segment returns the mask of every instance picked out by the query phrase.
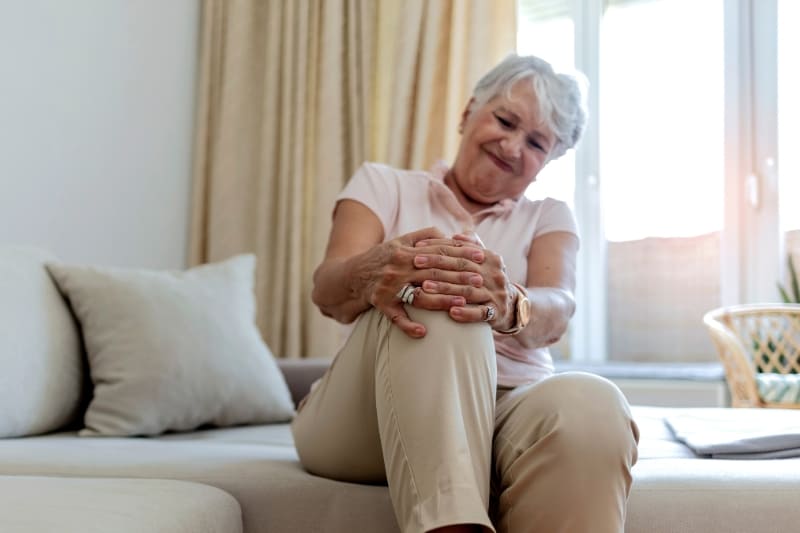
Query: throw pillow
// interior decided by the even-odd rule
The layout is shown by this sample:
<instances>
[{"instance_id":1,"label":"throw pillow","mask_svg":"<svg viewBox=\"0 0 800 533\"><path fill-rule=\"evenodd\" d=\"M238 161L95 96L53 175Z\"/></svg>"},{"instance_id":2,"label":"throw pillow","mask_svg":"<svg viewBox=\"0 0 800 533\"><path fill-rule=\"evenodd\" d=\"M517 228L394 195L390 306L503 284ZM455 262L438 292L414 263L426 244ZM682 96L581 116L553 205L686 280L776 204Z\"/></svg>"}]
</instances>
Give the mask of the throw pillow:
<instances>
[{"instance_id":1,"label":"throw pillow","mask_svg":"<svg viewBox=\"0 0 800 533\"><path fill-rule=\"evenodd\" d=\"M241 255L219 263L203 265L182 272L101 268L49 264L48 268L62 291L68 298L81 325L94 392L84 418L83 436L152 436L168 431L188 431L203 425L224 426L289 421L294 410L288 387L272 355L262 339L255 324L254 276L255 256Z\"/></svg>"},{"instance_id":2,"label":"throw pillow","mask_svg":"<svg viewBox=\"0 0 800 533\"><path fill-rule=\"evenodd\" d=\"M33 435L58 430L78 417L81 403L84 372L79 332L69 308L45 269L45 262L55 259L50 253L33 247L19 246L0 246L0 438Z\"/></svg>"}]
</instances>

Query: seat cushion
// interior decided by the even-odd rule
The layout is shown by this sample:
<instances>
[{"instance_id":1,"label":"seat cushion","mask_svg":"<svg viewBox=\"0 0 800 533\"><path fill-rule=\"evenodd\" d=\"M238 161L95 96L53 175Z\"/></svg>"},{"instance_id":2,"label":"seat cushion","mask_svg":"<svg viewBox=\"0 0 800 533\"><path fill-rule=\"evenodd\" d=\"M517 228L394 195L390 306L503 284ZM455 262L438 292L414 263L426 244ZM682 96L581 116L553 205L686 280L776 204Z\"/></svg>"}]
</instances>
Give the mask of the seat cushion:
<instances>
[{"instance_id":1,"label":"seat cushion","mask_svg":"<svg viewBox=\"0 0 800 533\"><path fill-rule=\"evenodd\" d=\"M795 405L800 404L800 374L757 373L755 377L759 396L766 402L780 404Z\"/></svg>"},{"instance_id":2,"label":"seat cushion","mask_svg":"<svg viewBox=\"0 0 800 533\"><path fill-rule=\"evenodd\" d=\"M288 424L218 429L144 439L81 439L70 433L13 440L0 440L0 473L30 473L39 475L153 477L203 482L220 488L237 498L242 508L244 530L248 533L342 532L389 533L397 529L387 487L343 483L313 476L300 468ZM800 459L738 461L699 458L672 437L663 420L665 414L677 411L666 408L634 407L633 412L641 431L638 462L633 470L634 480L628 508L627 533L728 533L732 531L791 531L800 521Z\"/></svg>"},{"instance_id":3,"label":"seat cushion","mask_svg":"<svg viewBox=\"0 0 800 533\"><path fill-rule=\"evenodd\" d=\"M641 430L640 457L633 470L634 481L629 501L626 532L631 533L714 533L745 532L776 533L795 530L800 520L800 508L796 504L800 496L800 458L760 460L709 459L698 457L687 447L676 441L663 421L670 414L690 413L698 408L633 407L633 414ZM704 414L715 409L701 408ZM731 409L719 408L729 414Z\"/></svg>"},{"instance_id":4,"label":"seat cushion","mask_svg":"<svg viewBox=\"0 0 800 533\"><path fill-rule=\"evenodd\" d=\"M237 533L242 531L240 506L233 497L218 489L204 485L179 481L132 479L97 479L8 476L0 476L0 531L7 533L55 532L108 533Z\"/></svg>"},{"instance_id":5,"label":"seat cushion","mask_svg":"<svg viewBox=\"0 0 800 533\"><path fill-rule=\"evenodd\" d=\"M44 267L44 262L54 258L49 252L31 247L0 246L0 438L38 434L57 430L77 418L81 402L84 373L79 332L69 308Z\"/></svg>"},{"instance_id":6,"label":"seat cushion","mask_svg":"<svg viewBox=\"0 0 800 533\"><path fill-rule=\"evenodd\" d=\"M211 485L231 494L241 505L244 531L248 533L294 533L335 532L390 533L398 531L387 487L343 483L313 476L304 471L298 461L288 424L215 429L153 438L85 438L69 433L19 439L0 440L0 475L21 474L63 476L146 478L183 480Z\"/></svg>"}]
</instances>

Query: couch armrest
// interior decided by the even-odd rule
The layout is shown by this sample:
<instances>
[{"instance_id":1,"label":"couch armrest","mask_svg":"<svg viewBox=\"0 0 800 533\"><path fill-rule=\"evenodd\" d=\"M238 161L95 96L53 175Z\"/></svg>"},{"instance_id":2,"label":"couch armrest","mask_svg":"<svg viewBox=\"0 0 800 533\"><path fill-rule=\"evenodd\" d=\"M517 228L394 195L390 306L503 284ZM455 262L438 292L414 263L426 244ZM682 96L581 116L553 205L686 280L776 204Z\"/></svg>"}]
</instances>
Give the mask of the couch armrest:
<instances>
[{"instance_id":1,"label":"couch armrest","mask_svg":"<svg viewBox=\"0 0 800 533\"><path fill-rule=\"evenodd\" d=\"M283 373L296 406L300 401L308 392L312 383L316 380L322 377L325 372L332 362L333 358L317 358L295 359L278 358L277 361L280 368Z\"/></svg>"}]
</instances>

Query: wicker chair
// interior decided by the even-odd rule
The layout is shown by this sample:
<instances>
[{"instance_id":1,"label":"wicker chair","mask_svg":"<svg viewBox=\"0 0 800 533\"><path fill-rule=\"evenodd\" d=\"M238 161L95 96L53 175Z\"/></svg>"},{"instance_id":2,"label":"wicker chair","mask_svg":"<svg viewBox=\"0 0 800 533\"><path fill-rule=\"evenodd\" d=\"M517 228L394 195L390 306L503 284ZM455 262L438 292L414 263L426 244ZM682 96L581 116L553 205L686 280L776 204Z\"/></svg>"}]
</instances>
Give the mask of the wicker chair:
<instances>
[{"instance_id":1,"label":"wicker chair","mask_svg":"<svg viewBox=\"0 0 800 533\"><path fill-rule=\"evenodd\" d=\"M704 320L724 366L733 407L755 407L800 408L797 391L800 391L800 304L748 304L720 308L706 313Z\"/></svg>"}]
</instances>

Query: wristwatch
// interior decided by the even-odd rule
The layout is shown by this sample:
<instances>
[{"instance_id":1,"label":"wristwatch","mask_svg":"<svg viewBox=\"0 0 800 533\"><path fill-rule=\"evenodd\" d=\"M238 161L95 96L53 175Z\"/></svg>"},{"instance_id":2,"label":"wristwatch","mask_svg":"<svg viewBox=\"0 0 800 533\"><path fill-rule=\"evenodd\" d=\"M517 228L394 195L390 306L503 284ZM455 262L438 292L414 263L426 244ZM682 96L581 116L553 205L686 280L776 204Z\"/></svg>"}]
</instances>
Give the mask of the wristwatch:
<instances>
[{"instance_id":1,"label":"wristwatch","mask_svg":"<svg viewBox=\"0 0 800 533\"><path fill-rule=\"evenodd\" d=\"M515 309L515 321L513 326L507 330L495 330L496 333L503 335L515 335L524 329L530 321L531 315L531 309L530 302L527 295L527 289L523 286L517 283L512 283L518 294L517 295Z\"/></svg>"}]
</instances>

